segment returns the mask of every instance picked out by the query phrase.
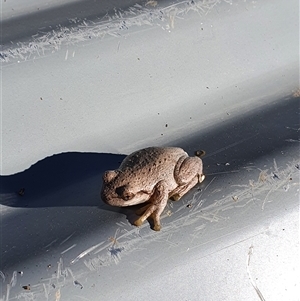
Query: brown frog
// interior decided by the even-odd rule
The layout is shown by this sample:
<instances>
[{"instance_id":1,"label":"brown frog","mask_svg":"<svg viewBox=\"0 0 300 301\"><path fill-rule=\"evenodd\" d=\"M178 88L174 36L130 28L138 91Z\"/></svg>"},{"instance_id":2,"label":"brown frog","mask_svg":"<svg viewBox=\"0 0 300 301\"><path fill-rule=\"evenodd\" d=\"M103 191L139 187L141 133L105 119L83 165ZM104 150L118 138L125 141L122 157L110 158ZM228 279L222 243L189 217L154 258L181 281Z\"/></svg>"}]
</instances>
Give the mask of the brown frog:
<instances>
[{"instance_id":1,"label":"brown frog","mask_svg":"<svg viewBox=\"0 0 300 301\"><path fill-rule=\"evenodd\" d=\"M153 230L158 231L161 229L160 218L169 198L177 201L193 187L204 180L202 160L200 158L204 153L203 151L197 152L195 157L190 157L183 149L175 147L151 147L139 150L127 156L123 161L117 170L106 171L103 176L103 185L101 193L102 200L109 205L121 207L129 206L148 202L136 213L142 215L133 223L137 226L141 226L144 221L149 217L153 218L154 225Z\"/></svg>"}]
</instances>

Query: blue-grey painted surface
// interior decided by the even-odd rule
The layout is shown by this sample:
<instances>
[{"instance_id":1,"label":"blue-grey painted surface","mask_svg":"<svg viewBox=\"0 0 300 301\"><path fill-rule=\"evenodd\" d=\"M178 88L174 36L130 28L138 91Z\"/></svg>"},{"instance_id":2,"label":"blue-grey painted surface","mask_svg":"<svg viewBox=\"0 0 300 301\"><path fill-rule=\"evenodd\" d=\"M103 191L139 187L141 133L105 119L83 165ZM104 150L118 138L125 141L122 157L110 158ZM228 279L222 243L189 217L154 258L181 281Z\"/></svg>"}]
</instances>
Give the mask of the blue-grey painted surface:
<instances>
[{"instance_id":1,"label":"blue-grey painted surface","mask_svg":"<svg viewBox=\"0 0 300 301\"><path fill-rule=\"evenodd\" d=\"M1 237L0 300L223 300L299 300L299 118L299 82L298 3L281 1L124 1L26 1L26 5L14 0L2 1L1 94ZM169 202L162 218L162 230L154 233L147 222L140 229L131 224L135 217L134 208L118 209L103 204L100 199L101 177L104 170L117 168L127 153L150 145L172 145L182 147L191 154L198 149L205 149L207 154L203 159L206 179L178 202Z\"/></svg>"}]
</instances>

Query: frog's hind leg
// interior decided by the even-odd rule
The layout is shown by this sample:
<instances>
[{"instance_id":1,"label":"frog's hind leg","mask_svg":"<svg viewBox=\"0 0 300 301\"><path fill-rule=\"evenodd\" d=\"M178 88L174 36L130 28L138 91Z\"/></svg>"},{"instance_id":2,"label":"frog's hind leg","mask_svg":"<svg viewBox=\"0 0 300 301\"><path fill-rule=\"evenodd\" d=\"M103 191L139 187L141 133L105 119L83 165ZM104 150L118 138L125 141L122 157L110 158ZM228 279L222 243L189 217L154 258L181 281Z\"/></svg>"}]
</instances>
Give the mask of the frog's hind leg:
<instances>
[{"instance_id":1,"label":"frog's hind leg","mask_svg":"<svg viewBox=\"0 0 300 301\"><path fill-rule=\"evenodd\" d=\"M200 175L196 175L192 180L192 181L187 184L179 186L174 190L171 192L170 197L173 201L177 201L181 199L181 197L187 193L190 190L197 184L202 182L205 178L205 176L204 175L198 176Z\"/></svg>"},{"instance_id":2,"label":"frog's hind leg","mask_svg":"<svg viewBox=\"0 0 300 301\"><path fill-rule=\"evenodd\" d=\"M141 226L145 220L151 217L153 220L154 225L153 228L155 231L159 231L161 228L160 220L160 216L164 209L167 203L168 197L168 193L164 181L160 181L154 188L154 192L152 196L149 201L151 202L141 208L135 213L139 214L143 214L133 223L137 226Z\"/></svg>"},{"instance_id":3,"label":"frog's hind leg","mask_svg":"<svg viewBox=\"0 0 300 301\"><path fill-rule=\"evenodd\" d=\"M203 165L202 160L198 157L197 156L193 157L181 156L183 157L180 157L175 167L174 172L174 178L176 182L179 186L188 185L195 180L195 177L197 177L200 183L204 180L203 175Z\"/></svg>"}]
</instances>

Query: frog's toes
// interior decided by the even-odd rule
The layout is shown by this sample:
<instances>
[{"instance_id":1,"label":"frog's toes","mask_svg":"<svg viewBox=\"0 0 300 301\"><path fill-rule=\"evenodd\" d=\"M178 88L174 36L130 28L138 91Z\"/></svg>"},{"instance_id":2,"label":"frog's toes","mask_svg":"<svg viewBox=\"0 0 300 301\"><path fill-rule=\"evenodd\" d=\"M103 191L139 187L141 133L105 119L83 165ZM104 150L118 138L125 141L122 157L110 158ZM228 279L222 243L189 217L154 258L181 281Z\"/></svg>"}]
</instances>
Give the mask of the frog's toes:
<instances>
[{"instance_id":1,"label":"frog's toes","mask_svg":"<svg viewBox=\"0 0 300 301\"><path fill-rule=\"evenodd\" d=\"M135 227L136 226L139 227L143 224L144 220L145 219L140 218L138 219L134 222Z\"/></svg>"},{"instance_id":2,"label":"frog's toes","mask_svg":"<svg viewBox=\"0 0 300 301\"><path fill-rule=\"evenodd\" d=\"M153 230L156 231L160 231L161 229L161 225L159 224L155 224L154 222Z\"/></svg>"},{"instance_id":3,"label":"frog's toes","mask_svg":"<svg viewBox=\"0 0 300 301\"><path fill-rule=\"evenodd\" d=\"M153 220L153 230L156 231L160 231L161 229L160 220L154 217L156 216L152 215L150 216ZM144 217L146 216L143 216L141 217L134 222L134 225L140 227L147 218Z\"/></svg>"},{"instance_id":4,"label":"frog's toes","mask_svg":"<svg viewBox=\"0 0 300 301\"><path fill-rule=\"evenodd\" d=\"M159 212L154 212L151 216L151 217L153 221L153 230L156 231L160 231L161 227L160 220L160 214L157 213Z\"/></svg>"}]
</instances>

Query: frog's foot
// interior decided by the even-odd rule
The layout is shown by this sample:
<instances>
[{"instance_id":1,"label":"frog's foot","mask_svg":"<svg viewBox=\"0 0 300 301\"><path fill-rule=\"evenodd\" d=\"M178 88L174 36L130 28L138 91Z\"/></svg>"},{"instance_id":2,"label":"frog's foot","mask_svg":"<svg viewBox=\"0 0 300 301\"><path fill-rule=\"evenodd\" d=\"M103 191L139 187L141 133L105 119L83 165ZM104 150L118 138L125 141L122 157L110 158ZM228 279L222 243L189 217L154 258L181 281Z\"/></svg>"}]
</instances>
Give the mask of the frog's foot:
<instances>
[{"instance_id":1,"label":"frog's foot","mask_svg":"<svg viewBox=\"0 0 300 301\"><path fill-rule=\"evenodd\" d=\"M203 174L199 176L199 183L202 183L204 181L205 177L205 175Z\"/></svg>"},{"instance_id":2,"label":"frog's foot","mask_svg":"<svg viewBox=\"0 0 300 301\"><path fill-rule=\"evenodd\" d=\"M150 199L149 198L149 203L137 211L137 214L143 214L133 223L137 226L141 226L145 220L149 218L150 216L153 220L153 230L158 231L161 229L160 218L160 216L166 206L168 198L168 194L167 185L163 180L160 180L155 186L153 190L153 193Z\"/></svg>"},{"instance_id":3,"label":"frog's foot","mask_svg":"<svg viewBox=\"0 0 300 301\"><path fill-rule=\"evenodd\" d=\"M158 205L152 204L148 204L144 206L136 211L136 214L141 215L134 223L134 225L138 226L138 227L142 225L144 221L148 219L149 217L152 218L153 222L153 230L158 231L160 231L161 227L160 221L160 217L161 211L158 207Z\"/></svg>"}]
</instances>

